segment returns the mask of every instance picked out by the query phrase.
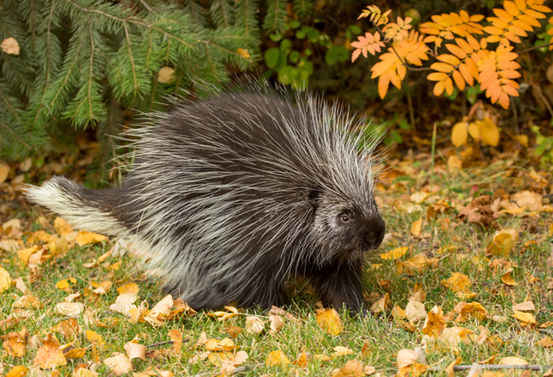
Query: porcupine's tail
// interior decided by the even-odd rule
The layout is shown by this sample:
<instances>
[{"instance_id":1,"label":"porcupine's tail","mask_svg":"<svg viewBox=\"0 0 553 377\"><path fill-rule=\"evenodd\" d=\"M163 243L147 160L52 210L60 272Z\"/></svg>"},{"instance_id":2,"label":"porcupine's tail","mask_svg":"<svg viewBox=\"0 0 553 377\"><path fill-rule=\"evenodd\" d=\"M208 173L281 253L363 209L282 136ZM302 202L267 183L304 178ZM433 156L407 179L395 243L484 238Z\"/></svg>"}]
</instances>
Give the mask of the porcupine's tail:
<instances>
[{"instance_id":1,"label":"porcupine's tail","mask_svg":"<svg viewBox=\"0 0 553 377\"><path fill-rule=\"evenodd\" d=\"M116 214L116 209L121 200L123 193L123 189L117 188L94 190L88 189L63 177L53 177L41 186L26 186L26 197L32 202L43 206L60 215L76 228L108 235L123 235L128 230Z\"/></svg>"}]
</instances>

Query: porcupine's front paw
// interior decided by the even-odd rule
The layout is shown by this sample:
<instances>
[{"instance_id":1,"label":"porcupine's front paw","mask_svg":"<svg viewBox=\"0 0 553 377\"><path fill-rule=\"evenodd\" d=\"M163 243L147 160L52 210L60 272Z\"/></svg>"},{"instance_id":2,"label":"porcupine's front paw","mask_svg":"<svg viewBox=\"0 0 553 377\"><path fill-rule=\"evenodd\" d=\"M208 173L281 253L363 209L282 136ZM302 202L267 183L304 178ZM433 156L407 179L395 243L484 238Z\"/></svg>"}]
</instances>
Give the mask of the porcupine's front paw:
<instances>
[{"instance_id":1,"label":"porcupine's front paw","mask_svg":"<svg viewBox=\"0 0 553 377\"><path fill-rule=\"evenodd\" d=\"M363 299L362 288L360 275L361 275L360 267L348 265L333 269L325 269L313 277L313 282L325 306L330 306L338 310L342 309L345 306L352 314L363 312L366 305Z\"/></svg>"}]
</instances>

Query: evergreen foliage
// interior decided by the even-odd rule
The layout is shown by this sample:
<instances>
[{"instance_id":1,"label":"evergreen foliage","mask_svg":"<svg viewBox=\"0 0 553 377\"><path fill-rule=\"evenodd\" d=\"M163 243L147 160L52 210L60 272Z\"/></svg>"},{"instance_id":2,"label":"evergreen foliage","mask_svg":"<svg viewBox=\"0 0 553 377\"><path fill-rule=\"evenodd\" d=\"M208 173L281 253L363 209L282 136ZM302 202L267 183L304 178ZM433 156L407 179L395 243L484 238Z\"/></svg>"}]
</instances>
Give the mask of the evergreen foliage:
<instances>
[{"instance_id":1,"label":"evergreen foliage","mask_svg":"<svg viewBox=\"0 0 553 377\"><path fill-rule=\"evenodd\" d=\"M79 128L98 125L110 119L109 112L112 101L148 111L164 95L198 80L218 86L228 79L226 65L230 63L240 69L247 69L259 56L258 0L212 0L207 8L194 1L187 1L185 6L172 4L168 1L123 1L117 2L94 0L7 0L0 3L0 42L13 37L20 47L19 53L0 52L0 102L5 111L0 111L0 158L15 159L27 154L45 142L49 127L66 127L70 125ZM163 67L170 67L173 79L159 79L158 74Z\"/></svg>"}]
</instances>

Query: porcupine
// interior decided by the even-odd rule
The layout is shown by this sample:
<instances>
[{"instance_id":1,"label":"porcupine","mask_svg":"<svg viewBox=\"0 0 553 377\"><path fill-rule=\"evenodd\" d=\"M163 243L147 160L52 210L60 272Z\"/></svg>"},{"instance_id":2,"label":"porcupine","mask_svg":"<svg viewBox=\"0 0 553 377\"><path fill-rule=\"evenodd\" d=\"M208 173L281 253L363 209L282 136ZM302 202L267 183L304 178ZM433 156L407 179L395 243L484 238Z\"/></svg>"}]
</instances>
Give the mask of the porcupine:
<instances>
[{"instance_id":1,"label":"porcupine","mask_svg":"<svg viewBox=\"0 0 553 377\"><path fill-rule=\"evenodd\" d=\"M181 297L194 309L214 309L233 302L240 306L269 306L283 304L286 299L283 287L288 279L299 275L308 278L326 305L358 312L363 304L361 275L365 251L377 248L383 238L385 227L374 200L374 140L363 149L359 149L359 137L350 132L362 126L360 119L351 115L338 104L328 105L318 96L302 94L295 97L268 90L247 90L242 92L224 93L202 101L180 103L168 112L151 116L150 122L129 132L134 139L134 162L120 187L96 190L87 189L63 177L54 177L39 187L29 186L26 195L31 201L42 205L63 216L75 227L110 235L138 240L146 249L150 266L163 270L164 288L175 297Z\"/></svg>"}]
</instances>

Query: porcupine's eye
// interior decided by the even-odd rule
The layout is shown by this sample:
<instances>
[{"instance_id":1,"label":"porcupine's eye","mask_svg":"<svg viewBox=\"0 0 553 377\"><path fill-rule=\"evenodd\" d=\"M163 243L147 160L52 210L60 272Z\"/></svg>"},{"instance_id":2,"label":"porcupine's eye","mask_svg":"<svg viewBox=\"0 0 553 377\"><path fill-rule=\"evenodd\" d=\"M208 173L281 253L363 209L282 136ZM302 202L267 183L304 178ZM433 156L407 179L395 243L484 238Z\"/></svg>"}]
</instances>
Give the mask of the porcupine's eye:
<instances>
[{"instance_id":1,"label":"porcupine's eye","mask_svg":"<svg viewBox=\"0 0 553 377\"><path fill-rule=\"evenodd\" d=\"M342 211L338 216L339 219L342 224L345 224L350 222L352 218L352 215L350 211L346 210L344 211Z\"/></svg>"}]
</instances>

